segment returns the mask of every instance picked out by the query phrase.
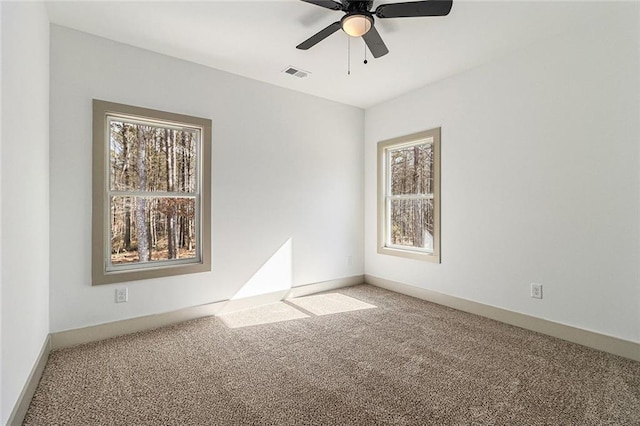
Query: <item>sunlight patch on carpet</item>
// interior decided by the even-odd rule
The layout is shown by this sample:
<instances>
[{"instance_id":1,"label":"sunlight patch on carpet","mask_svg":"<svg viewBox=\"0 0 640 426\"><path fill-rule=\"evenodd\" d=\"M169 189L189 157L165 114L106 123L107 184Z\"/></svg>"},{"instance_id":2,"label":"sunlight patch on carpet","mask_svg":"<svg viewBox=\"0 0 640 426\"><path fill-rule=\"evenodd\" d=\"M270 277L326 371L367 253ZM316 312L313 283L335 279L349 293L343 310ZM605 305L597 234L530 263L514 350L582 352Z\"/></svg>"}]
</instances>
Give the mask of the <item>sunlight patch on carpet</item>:
<instances>
[{"instance_id":1,"label":"sunlight patch on carpet","mask_svg":"<svg viewBox=\"0 0 640 426\"><path fill-rule=\"evenodd\" d=\"M221 314L217 316L226 325L230 328L237 328L265 324L280 322L310 317L308 315L283 302L277 302L248 309Z\"/></svg>"},{"instance_id":2,"label":"sunlight patch on carpet","mask_svg":"<svg viewBox=\"0 0 640 426\"><path fill-rule=\"evenodd\" d=\"M339 293L331 293L327 294L321 294L286 300L289 302L317 316L340 313L358 310L376 308L376 306Z\"/></svg>"}]
</instances>

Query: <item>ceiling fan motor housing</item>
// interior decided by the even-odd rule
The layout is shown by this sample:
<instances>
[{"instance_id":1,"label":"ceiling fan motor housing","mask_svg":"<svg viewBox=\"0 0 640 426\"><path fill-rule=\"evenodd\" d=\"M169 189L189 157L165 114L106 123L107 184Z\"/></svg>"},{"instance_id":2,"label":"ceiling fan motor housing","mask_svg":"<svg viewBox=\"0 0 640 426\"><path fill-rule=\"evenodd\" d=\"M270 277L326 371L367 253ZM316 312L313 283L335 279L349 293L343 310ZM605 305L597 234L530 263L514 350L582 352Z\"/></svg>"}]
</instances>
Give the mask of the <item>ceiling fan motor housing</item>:
<instances>
[{"instance_id":1,"label":"ceiling fan motor housing","mask_svg":"<svg viewBox=\"0 0 640 426\"><path fill-rule=\"evenodd\" d=\"M364 12L369 13L369 11L373 5L373 1L357 1L343 0L343 5L344 9L343 10L349 14L355 12Z\"/></svg>"}]
</instances>

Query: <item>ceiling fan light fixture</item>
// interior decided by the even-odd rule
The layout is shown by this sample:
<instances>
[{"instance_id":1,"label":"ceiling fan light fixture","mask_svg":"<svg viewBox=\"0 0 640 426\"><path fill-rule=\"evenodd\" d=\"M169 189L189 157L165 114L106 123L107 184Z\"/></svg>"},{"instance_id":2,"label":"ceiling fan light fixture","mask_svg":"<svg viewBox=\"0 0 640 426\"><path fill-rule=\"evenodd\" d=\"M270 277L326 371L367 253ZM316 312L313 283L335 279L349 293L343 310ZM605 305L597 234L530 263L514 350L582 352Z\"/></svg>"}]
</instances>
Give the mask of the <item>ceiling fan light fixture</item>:
<instances>
[{"instance_id":1,"label":"ceiling fan light fixture","mask_svg":"<svg viewBox=\"0 0 640 426\"><path fill-rule=\"evenodd\" d=\"M365 14L359 13L352 13L344 16L341 21L341 25L344 32L353 37L360 37L367 33L371 28L373 24L373 18Z\"/></svg>"}]
</instances>

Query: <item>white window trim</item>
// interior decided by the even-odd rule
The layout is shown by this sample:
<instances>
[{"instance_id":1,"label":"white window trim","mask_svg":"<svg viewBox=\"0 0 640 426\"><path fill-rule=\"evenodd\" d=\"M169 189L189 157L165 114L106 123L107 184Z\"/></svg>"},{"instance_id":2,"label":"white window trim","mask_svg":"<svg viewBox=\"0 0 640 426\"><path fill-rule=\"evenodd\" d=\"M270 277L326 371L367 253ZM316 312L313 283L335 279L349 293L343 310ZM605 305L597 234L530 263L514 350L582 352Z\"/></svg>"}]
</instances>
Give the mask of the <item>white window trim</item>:
<instances>
[{"instance_id":1,"label":"white window trim","mask_svg":"<svg viewBox=\"0 0 640 426\"><path fill-rule=\"evenodd\" d=\"M440 230L440 206L441 202L440 191L440 128L433 129L379 142L377 149L377 174L378 178L377 193L377 224L378 228L377 237L377 253L439 263L441 262L440 243L441 239ZM423 143L426 141L432 144L434 155L434 189L433 194L417 195L389 195L390 187L388 176L388 154L391 150ZM389 199L416 199L418 198L434 198L434 232L433 251L420 248L410 248L405 246L393 245L389 243L390 237L388 226L389 218Z\"/></svg>"},{"instance_id":2,"label":"white window trim","mask_svg":"<svg viewBox=\"0 0 640 426\"><path fill-rule=\"evenodd\" d=\"M211 271L211 204L210 200L211 186L211 120L103 101L93 99L93 126L92 241L92 285L98 285ZM109 222L108 213L109 199L113 191L108 188L109 182L108 166L110 133L109 128L110 119L119 117L131 122L138 120L145 124L155 124L177 128L197 129L200 133L200 142L197 149L198 160L198 189L196 197L196 209L200 211L199 219L196 224L199 241L195 259L160 261L115 267L111 265L109 253ZM118 195L152 196L156 193L148 193L141 194L136 191L116 191ZM162 195L179 196L174 193L158 193ZM181 194L192 198L194 194Z\"/></svg>"}]
</instances>

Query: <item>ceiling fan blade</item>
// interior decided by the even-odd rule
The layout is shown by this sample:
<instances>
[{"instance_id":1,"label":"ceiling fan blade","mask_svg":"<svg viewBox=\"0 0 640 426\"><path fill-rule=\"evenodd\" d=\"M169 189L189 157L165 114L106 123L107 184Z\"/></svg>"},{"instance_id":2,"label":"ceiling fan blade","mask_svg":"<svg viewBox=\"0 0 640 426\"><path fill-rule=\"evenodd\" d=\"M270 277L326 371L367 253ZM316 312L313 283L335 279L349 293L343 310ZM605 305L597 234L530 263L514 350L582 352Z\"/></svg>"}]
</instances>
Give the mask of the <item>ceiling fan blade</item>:
<instances>
[{"instance_id":1,"label":"ceiling fan blade","mask_svg":"<svg viewBox=\"0 0 640 426\"><path fill-rule=\"evenodd\" d=\"M339 3L331 0L301 0L301 1L316 5L322 7L333 10L342 10L343 6Z\"/></svg>"},{"instance_id":2,"label":"ceiling fan blade","mask_svg":"<svg viewBox=\"0 0 640 426\"><path fill-rule=\"evenodd\" d=\"M365 34L362 37L374 57L378 58L387 54L389 51L375 27L376 26L372 26L370 30Z\"/></svg>"},{"instance_id":3,"label":"ceiling fan blade","mask_svg":"<svg viewBox=\"0 0 640 426\"><path fill-rule=\"evenodd\" d=\"M331 24L297 46L296 47L297 49L306 50L312 47L332 34L341 28L341 24L339 21Z\"/></svg>"},{"instance_id":4,"label":"ceiling fan blade","mask_svg":"<svg viewBox=\"0 0 640 426\"><path fill-rule=\"evenodd\" d=\"M406 2L400 3L382 4L376 8L375 15L380 18L418 17L423 16L444 16L448 15L452 7L452 0L427 0L425 1Z\"/></svg>"}]
</instances>

